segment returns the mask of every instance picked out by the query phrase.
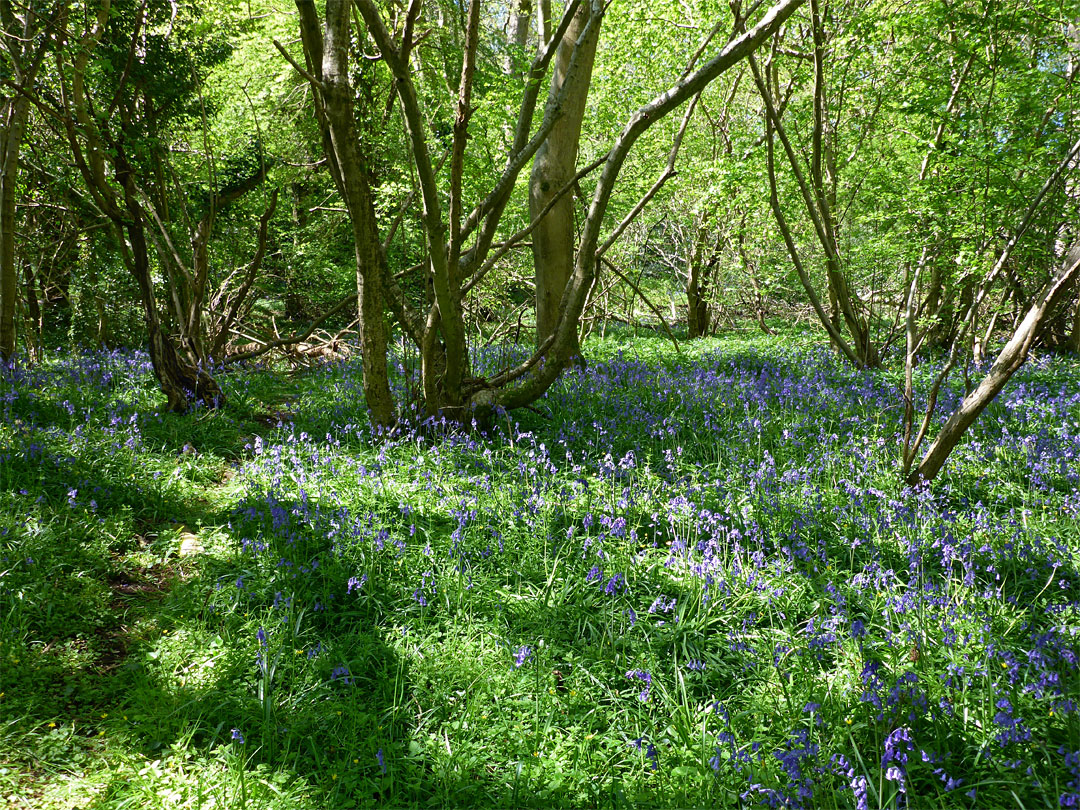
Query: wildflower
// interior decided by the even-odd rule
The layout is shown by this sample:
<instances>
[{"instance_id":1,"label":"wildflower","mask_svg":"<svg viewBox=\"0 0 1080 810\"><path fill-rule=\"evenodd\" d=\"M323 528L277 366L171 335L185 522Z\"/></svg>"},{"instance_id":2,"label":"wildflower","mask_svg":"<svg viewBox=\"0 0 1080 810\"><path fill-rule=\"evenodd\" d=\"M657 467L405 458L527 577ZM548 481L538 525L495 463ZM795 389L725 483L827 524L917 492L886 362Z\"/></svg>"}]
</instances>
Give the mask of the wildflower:
<instances>
[{"instance_id":1,"label":"wildflower","mask_svg":"<svg viewBox=\"0 0 1080 810\"><path fill-rule=\"evenodd\" d=\"M885 779L897 782L900 792L906 792L906 765L908 761L908 754L915 749L910 731L906 727L901 727L892 732L886 739L884 745L885 752L882 757L881 767L886 769L885 774Z\"/></svg>"},{"instance_id":2,"label":"wildflower","mask_svg":"<svg viewBox=\"0 0 1080 810\"><path fill-rule=\"evenodd\" d=\"M525 664L527 660L531 657L533 652L531 647L522 645L518 648L514 655L514 667L515 669L519 668Z\"/></svg>"},{"instance_id":3,"label":"wildflower","mask_svg":"<svg viewBox=\"0 0 1080 810\"><path fill-rule=\"evenodd\" d=\"M624 577L620 572L612 576L604 588L604 593L608 595L615 595L623 589L625 588Z\"/></svg>"},{"instance_id":4,"label":"wildflower","mask_svg":"<svg viewBox=\"0 0 1080 810\"><path fill-rule=\"evenodd\" d=\"M849 783L856 800L856 806L857 810L868 810L869 805L868 800L868 781L863 775L855 778Z\"/></svg>"},{"instance_id":5,"label":"wildflower","mask_svg":"<svg viewBox=\"0 0 1080 810\"><path fill-rule=\"evenodd\" d=\"M383 750L380 746L376 753L376 758L382 774L385 775L387 771L384 758Z\"/></svg>"},{"instance_id":6,"label":"wildflower","mask_svg":"<svg viewBox=\"0 0 1080 810\"><path fill-rule=\"evenodd\" d=\"M354 680L347 666L338 666L333 669L331 673L331 680L339 680L348 685L353 684Z\"/></svg>"},{"instance_id":7,"label":"wildflower","mask_svg":"<svg viewBox=\"0 0 1080 810\"><path fill-rule=\"evenodd\" d=\"M238 742L242 745L246 742L241 732L236 728L231 728L231 740Z\"/></svg>"},{"instance_id":8,"label":"wildflower","mask_svg":"<svg viewBox=\"0 0 1080 810\"><path fill-rule=\"evenodd\" d=\"M645 684L645 688L639 693L638 698L641 702L647 702L651 691L651 675L648 671L640 670L631 670L626 673L627 678L633 680L637 680Z\"/></svg>"}]
</instances>

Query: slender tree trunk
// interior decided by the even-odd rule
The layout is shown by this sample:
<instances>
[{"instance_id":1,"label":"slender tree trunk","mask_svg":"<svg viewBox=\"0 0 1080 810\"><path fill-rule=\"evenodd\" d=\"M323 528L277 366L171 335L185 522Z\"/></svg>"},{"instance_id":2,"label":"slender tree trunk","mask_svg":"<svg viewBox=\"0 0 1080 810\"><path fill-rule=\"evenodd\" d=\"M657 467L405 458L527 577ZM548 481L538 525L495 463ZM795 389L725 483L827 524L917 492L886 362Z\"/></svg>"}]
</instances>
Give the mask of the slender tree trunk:
<instances>
[{"instance_id":1,"label":"slender tree trunk","mask_svg":"<svg viewBox=\"0 0 1080 810\"><path fill-rule=\"evenodd\" d=\"M142 222L134 221L126 225L125 229L130 246L129 267L139 287L151 361L161 388L167 399L167 410L182 413L187 411L193 402L199 402L211 409L224 404L225 398L215 380L204 370L184 361L180 356L161 324L150 271L149 255Z\"/></svg>"},{"instance_id":2,"label":"slender tree trunk","mask_svg":"<svg viewBox=\"0 0 1080 810\"><path fill-rule=\"evenodd\" d=\"M224 405L225 397L217 383L202 367L183 361L161 323L152 278L145 230L146 216L138 201L133 170L124 153L123 146L119 145L113 158L116 178L123 191L126 217L122 224L127 237L127 246L121 245L127 264L139 287L152 365L163 392L167 396L167 410L183 413L187 411L193 402L198 402L211 409Z\"/></svg>"},{"instance_id":3,"label":"slender tree trunk","mask_svg":"<svg viewBox=\"0 0 1080 810\"><path fill-rule=\"evenodd\" d=\"M696 234L687 265L687 279L685 290L688 307L688 339L702 338L707 334L710 321L706 294L707 280L702 277L702 260L707 239L707 230L705 216L699 218L695 217Z\"/></svg>"},{"instance_id":4,"label":"slender tree trunk","mask_svg":"<svg viewBox=\"0 0 1080 810\"><path fill-rule=\"evenodd\" d=\"M0 6L0 36L4 41L5 56L3 74L18 89L6 90L0 101L0 362L8 362L13 358L16 347L15 319L17 283L14 253L15 199L20 151L29 116L30 99L16 91L32 87L51 39L38 37L43 21L44 6L36 3L15 4L5 1ZM61 8L59 2L51 11L54 18Z\"/></svg>"},{"instance_id":5,"label":"slender tree trunk","mask_svg":"<svg viewBox=\"0 0 1080 810\"><path fill-rule=\"evenodd\" d=\"M828 45L825 29L825 20L828 14L827 0L810 0L814 46L814 96L811 165L811 182L820 223L819 234L826 256L826 272L831 301L842 316L853 341L860 365L871 368L879 365L878 351L872 342L869 325L860 311L859 301L853 293L842 265L839 252L838 223L835 215L838 178L835 156L835 134L828 111L828 97L825 78L825 57Z\"/></svg>"},{"instance_id":6,"label":"slender tree trunk","mask_svg":"<svg viewBox=\"0 0 1080 810\"><path fill-rule=\"evenodd\" d=\"M750 61L755 81L765 106L767 139L770 145L775 132L783 147L824 255L830 309L827 315L817 302L814 307L834 346L858 367L872 367L881 363L877 350L872 343L869 325L860 312L859 302L851 290L841 263L833 213L836 176L828 144L830 138L825 111L824 53L825 47L822 18L816 0L811 0L815 44L814 59L814 121L809 182L800 166L802 159L796 153L783 125L775 99L779 94L776 89L775 66L767 61L761 69L752 55ZM769 145L770 204L800 278L813 303L818 299L812 289L781 209L775 187L774 146ZM852 340L850 345L842 338L840 326L842 320Z\"/></svg>"},{"instance_id":7,"label":"slender tree trunk","mask_svg":"<svg viewBox=\"0 0 1080 810\"><path fill-rule=\"evenodd\" d=\"M355 128L355 97L348 69L350 34L350 4L341 0L327 2L325 28L321 33L315 5L308 0L297 0L303 43L309 65L319 78L317 107L326 154L330 160L332 174L349 212L354 242L360 342L365 396L373 424L388 428L394 421L394 405L389 386L387 363L387 337L382 279L386 273L385 260L379 238L368 169Z\"/></svg>"},{"instance_id":8,"label":"slender tree trunk","mask_svg":"<svg viewBox=\"0 0 1080 810\"><path fill-rule=\"evenodd\" d=\"M519 72L516 67L528 44L533 10L533 0L515 0L509 15L507 36L508 44L512 46L511 52L507 55L506 70L508 74L518 74Z\"/></svg>"},{"instance_id":9,"label":"slender tree trunk","mask_svg":"<svg viewBox=\"0 0 1080 810\"><path fill-rule=\"evenodd\" d=\"M3 127L0 136L0 362L8 362L13 358L16 347L15 315L17 290L17 276L14 252L15 246L15 201L19 154L29 112L29 100L21 96L6 99L1 111Z\"/></svg>"},{"instance_id":10,"label":"slender tree trunk","mask_svg":"<svg viewBox=\"0 0 1080 810\"><path fill-rule=\"evenodd\" d=\"M765 320L766 309L764 296L758 275L757 267L750 257L745 246L745 224L746 218L744 213L737 235L737 250L746 273L750 280L753 292L753 304L758 325L762 332L769 335L773 335L773 331L769 328Z\"/></svg>"},{"instance_id":11,"label":"slender tree trunk","mask_svg":"<svg viewBox=\"0 0 1080 810\"><path fill-rule=\"evenodd\" d=\"M702 290L700 265L692 264L690 268L686 288L686 294L688 305L688 338L693 339L704 337L708 332L710 317L707 299Z\"/></svg>"},{"instance_id":12,"label":"slender tree trunk","mask_svg":"<svg viewBox=\"0 0 1080 810\"><path fill-rule=\"evenodd\" d=\"M522 365L493 378L473 396L473 404L479 409L497 405L508 410L528 404L544 393L569 363L571 347L575 345L578 327L586 297L596 277L601 231L614 186L629 152L642 133L674 109L690 100L721 74L751 54L786 21L805 0L783 0L769 9L753 28L733 37L721 51L699 68L686 73L673 87L655 97L632 114L607 154L584 220L573 272L564 296L566 303L549 347L538 351ZM519 386L505 388L505 381L524 378Z\"/></svg>"},{"instance_id":13,"label":"slender tree trunk","mask_svg":"<svg viewBox=\"0 0 1080 810\"><path fill-rule=\"evenodd\" d=\"M579 39L580 69L572 78L574 84L567 88L562 115L535 156L530 181L529 198L530 216L535 219L575 173L582 125L600 27L598 19L588 28L593 14L590 3L582 3L555 55L549 98L555 98L563 88L572 54ZM574 268L575 229L573 196L568 194L559 199L535 228L532 240L535 273L537 344L541 345L554 334L560 315L563 295ZM581 356L576 336L570 349L570 356Z\"/></svg>"},{"instance_id":14,"label":"slender tree trunk","mask_svg":"<svg viewBox=\"0 0 1080 810\"><path fill-rule=\"evenodd\" d=\"M908 476L908 483L913 485L934 479L966 431L979 415L1001 391L1010 378L1025 363L1031 347L1045 321L1055 307L1068 293L1080 272L1080 241L1068 253L1060 269L1040 292L988 372L971 393L967 395L943 426L916 469Z\"/></svg>"},{"instance_id":15,"label":"slender tree trunk","mask_svg":"<svg viewBox=\"0 0 1080 810\"><path fill-rule=\"evenodd\" d=\"M42 332L43 326L41 310L37 290L37 283L32 265L27 260L23 267L27 306L27 327L24 337L31 362L39 362L42 358Z\"/></svg>"},{"instance_id":16,"label":"slender tree trunk","mask_svg":"<svg viewBox=\"0 0 1080 810\"><path fill-rule=\"evenodd\" d=\"M303 314L302 301L298 287L299 280L296 275L293 261L286 263L285 271L285 311L288 318L298 318ZM301 230L306 224L306 215L303 204L304 185L298 181L290 184L292 211L293 249L300 249Z\"/></svg>"}]
</instances>

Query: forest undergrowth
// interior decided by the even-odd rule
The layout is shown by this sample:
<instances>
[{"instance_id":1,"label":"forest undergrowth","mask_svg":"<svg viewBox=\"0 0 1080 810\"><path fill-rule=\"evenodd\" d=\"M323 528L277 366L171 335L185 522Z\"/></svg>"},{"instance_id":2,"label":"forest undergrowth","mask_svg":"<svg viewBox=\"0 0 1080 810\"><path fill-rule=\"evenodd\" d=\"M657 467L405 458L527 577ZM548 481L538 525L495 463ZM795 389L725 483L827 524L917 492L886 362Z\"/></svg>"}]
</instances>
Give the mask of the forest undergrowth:
<instances>
[{"instance_id":1,"label":"forest undergrowth","mask_svg":"<svg viewBox=\"0 0 1080 810\"><path fill-rule=\"evenodd\" d=\"M1062 358L1030 362L972 429L933 489L903 490L898 469L902 389L898 374L851 370L827 349L788 336L702 340L678 353L659 339L620 337L588 344L589 368L570 373L531 411L501 415L487 432L432 423L373 439L366 425L359 362L333 363L291 376L256 368L220 375L228 407L184 416L163 413L146 355L127 352L74 354L4 375L0 393L0 795L11 807L181 808L420 806L547 807L1080 807L1080 363ZM924 391L935 364L918 368ZM946 413L963 392L943 396Z\"/></svg>"}]
</instances>

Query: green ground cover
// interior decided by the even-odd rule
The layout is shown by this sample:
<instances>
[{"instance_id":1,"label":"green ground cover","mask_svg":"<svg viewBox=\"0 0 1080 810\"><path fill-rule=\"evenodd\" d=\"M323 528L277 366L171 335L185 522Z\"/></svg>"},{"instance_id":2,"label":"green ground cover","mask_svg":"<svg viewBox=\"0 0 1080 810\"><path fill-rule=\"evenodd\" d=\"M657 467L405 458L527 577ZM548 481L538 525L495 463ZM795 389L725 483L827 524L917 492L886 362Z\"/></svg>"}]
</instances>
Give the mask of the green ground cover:
<instances>
[{"instance_id":1,"label":"green ground cover","mask_svg":"<svg viewBox=\"0 0 1080 810\"><path fill-rule=\"evenodd\" d=\"M366 429L358 363L333 364L291 377L253 368L222 376L228 408L181 417L162 413L145 356L127 353L75 355L4 377L0 393L0 794L14 807L169 807L552 806L1059 807L1080 803L1080 575L1080 364L1063 358L1029 365L982 418L932 491L902 491L897 470L900 400L894 374L850 371L825 349L788 337L704 341L677 354L660 339L616 337L589 346L590 368L567 377L532 411L503 415L488 434L433 425L374 440Z\"/></svg>"}]
</instances>

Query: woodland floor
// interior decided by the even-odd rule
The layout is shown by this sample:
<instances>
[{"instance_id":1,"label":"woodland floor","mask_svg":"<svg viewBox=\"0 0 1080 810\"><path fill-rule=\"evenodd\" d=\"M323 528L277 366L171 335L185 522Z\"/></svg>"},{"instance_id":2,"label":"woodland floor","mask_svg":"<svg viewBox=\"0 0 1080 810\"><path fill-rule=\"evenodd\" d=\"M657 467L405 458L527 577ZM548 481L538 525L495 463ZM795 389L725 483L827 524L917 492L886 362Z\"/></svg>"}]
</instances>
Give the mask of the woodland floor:
<instances>
[{"instance_id":1,"label":"woodland floor","mask_svg":"<svg viewBox=\"0 0 1080 810\"><path fill-rule=\"evenodd\" d=\"M253 368L222 375L228 407L181 417L162 413L145 355L130 352L72 354L0 379L0 800L18 808L476 806L1066 807L1080 803L1080 362L1042 357L1022 371L971 432L932 490L912 493L898 485L899 372L853 372L808 337L761 338L747 334L682 345L626 335L588 345L589 369L573 373L531 411L503 416L488 435L432 424L375 441L366 429L358 363L340 363L292 374ZM410 364L402 360L397 385L408 387Z\"/></svg>"}]
</instances>

